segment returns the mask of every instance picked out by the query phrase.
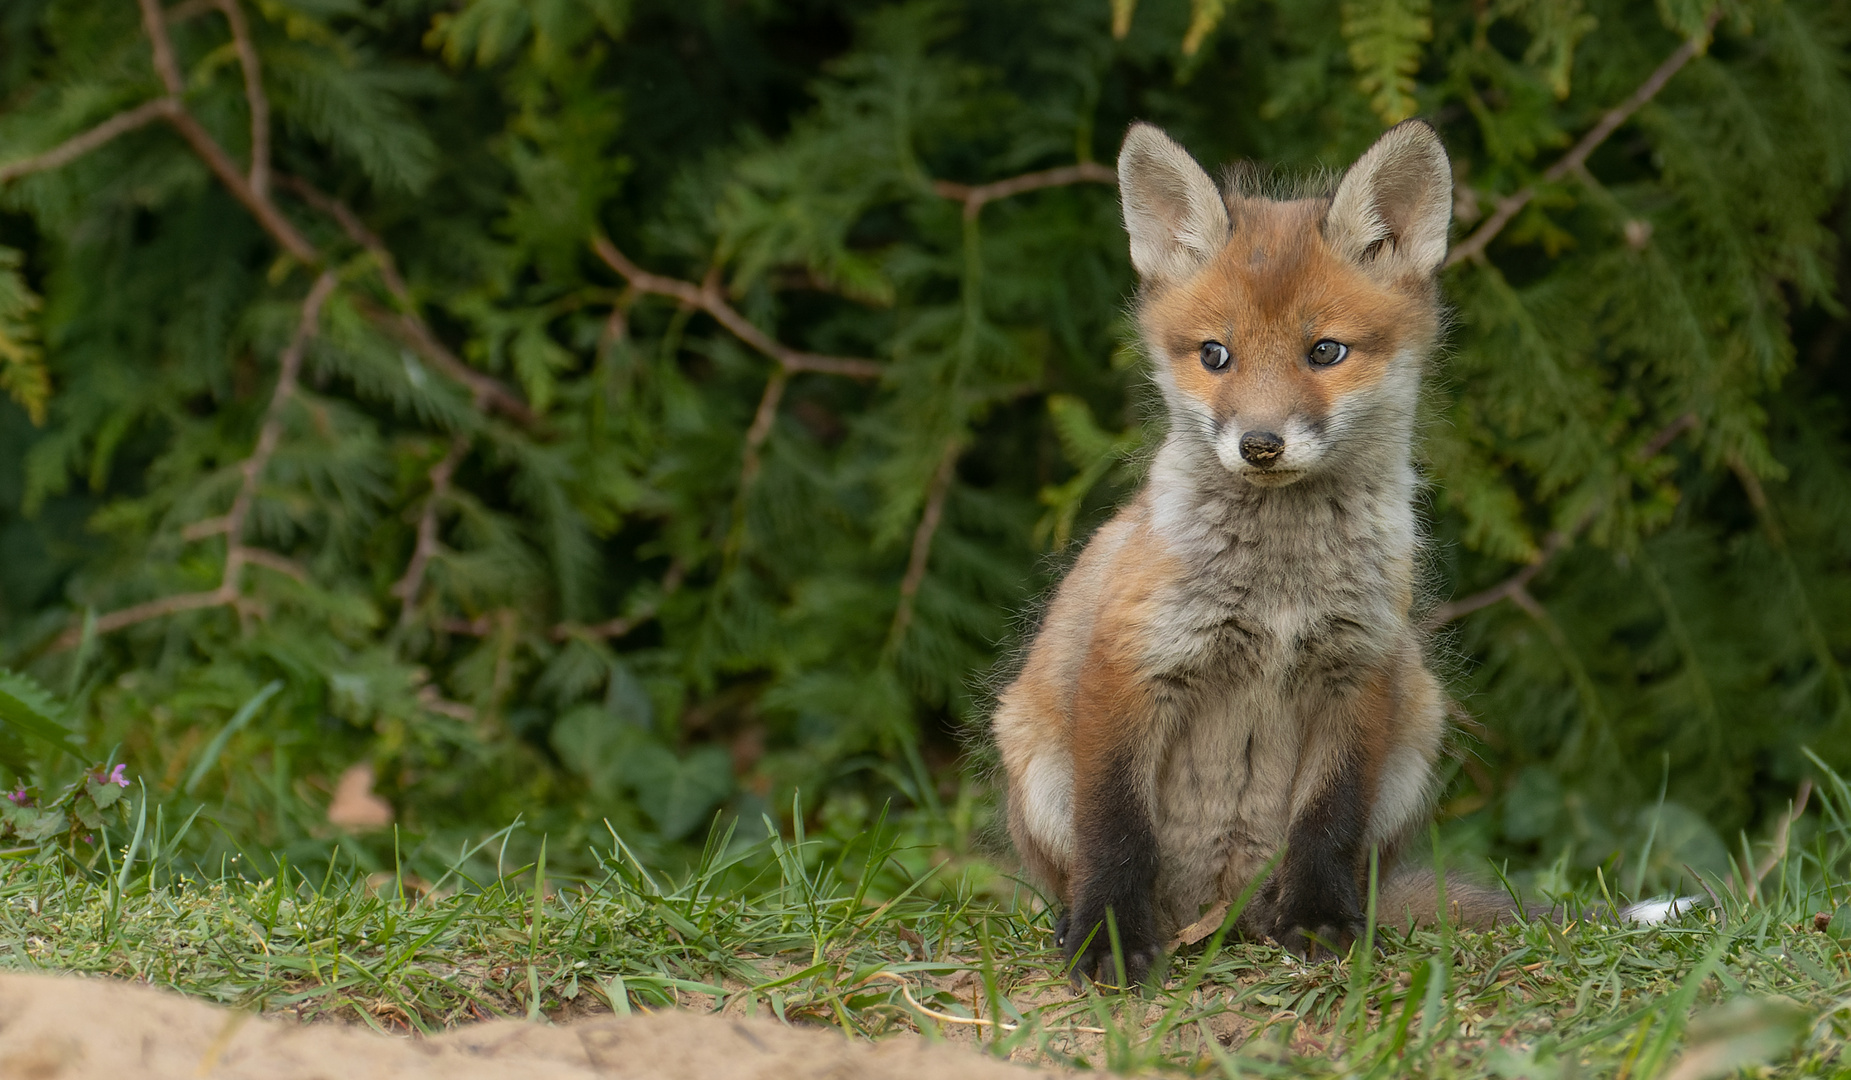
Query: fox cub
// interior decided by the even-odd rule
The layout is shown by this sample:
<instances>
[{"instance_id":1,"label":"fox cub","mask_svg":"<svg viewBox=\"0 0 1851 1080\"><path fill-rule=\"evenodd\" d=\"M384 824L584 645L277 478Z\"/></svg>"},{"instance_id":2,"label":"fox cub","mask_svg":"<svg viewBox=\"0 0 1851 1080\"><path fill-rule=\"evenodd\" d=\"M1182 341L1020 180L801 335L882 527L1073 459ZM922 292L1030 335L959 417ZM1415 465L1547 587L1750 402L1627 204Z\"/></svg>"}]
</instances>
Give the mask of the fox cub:
<instances>
[{"instance_id":1,"label":"fox cub","mask_svg":"<svg viewBox=\"0 0 1851 1080\"><path fill-rule=\"evenodd\" d=\"M1076 979L1142 981L1169 936L1215 902L1235 898L1279 855L1236 929L1301 951L1345 947L1362 931L1370 850L1380 852L1383 919L1433 917L1432 877L1387 874L1397 847L1427 821L1444 727L1443 699L1410 618L1419 536L1412 504L1418 483L1410 457L1419 381L1443 320L1435 277L1446 255L1452 191L1449 159L1432 128L1414 121L1392 128L1323 196L1283 202L1234 189L1223 193L1185 151L1152 125L1131 128L1117 163L1143 342L1170 421L1140 496L1095 534L1055 595L1020 673L1001 696L992 724L1007 777L1009 831L1027 867L1066 907L1058 934ZM1465 922L1493 922L1507 907L1487 892L1450 891ZM1109 913L1127 970L1113 970Z\"/></svg>"}]
</instances>

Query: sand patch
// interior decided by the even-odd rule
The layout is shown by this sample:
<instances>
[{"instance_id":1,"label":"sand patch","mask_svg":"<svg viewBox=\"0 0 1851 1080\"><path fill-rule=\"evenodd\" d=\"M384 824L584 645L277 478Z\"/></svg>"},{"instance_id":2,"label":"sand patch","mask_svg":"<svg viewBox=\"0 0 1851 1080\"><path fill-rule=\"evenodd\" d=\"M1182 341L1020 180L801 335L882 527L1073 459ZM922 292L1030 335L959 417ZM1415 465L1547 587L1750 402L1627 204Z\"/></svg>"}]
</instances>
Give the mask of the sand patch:
<instances>
[{"instance_id":1,"label":"sand patch","mask_svg":"<svg viewBox=\"0 0 1851 1080\"><path fill-rule=\"evenodd\" d=\"M0 973L0 1078L7 1080L177 1080L204 1077L228 1080L542 1080L613 1077L629 1080L1021 1080L1056 1075L1009 1065L967 1050L903 1035L870 1045L828 1030L791 1028L766 1019L674 1012L580 1020L561 1027L500 1020L424 1038L397 1038L340 1025L307 1025L237 1012L156 989L97 979Z\"/></svg>"}]
</instances>

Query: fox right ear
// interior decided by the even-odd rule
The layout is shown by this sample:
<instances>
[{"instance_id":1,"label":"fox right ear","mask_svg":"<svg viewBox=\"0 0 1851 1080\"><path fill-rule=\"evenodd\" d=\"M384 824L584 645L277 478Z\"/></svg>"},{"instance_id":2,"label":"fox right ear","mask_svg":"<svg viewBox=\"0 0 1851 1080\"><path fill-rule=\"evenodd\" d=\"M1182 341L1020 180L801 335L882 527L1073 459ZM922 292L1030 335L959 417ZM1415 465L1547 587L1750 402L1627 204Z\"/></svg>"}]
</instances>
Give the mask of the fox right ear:
<instances>
[{"instance_id":1,"label":"fox right ear","mask_svg":"<svg viewBox=\"0 0 1851 1080\"><path fill-rule=\"evenodd\" d=\"M1194 272L1224 246L1231 228L1225 203L1211 179L1187 152L1153 125L1138 123L1130 128L1118 159L1118 174L1125 224L1130 238L1130 260L1145 282L1178 280Z\"/></svg>"}]
</instances>

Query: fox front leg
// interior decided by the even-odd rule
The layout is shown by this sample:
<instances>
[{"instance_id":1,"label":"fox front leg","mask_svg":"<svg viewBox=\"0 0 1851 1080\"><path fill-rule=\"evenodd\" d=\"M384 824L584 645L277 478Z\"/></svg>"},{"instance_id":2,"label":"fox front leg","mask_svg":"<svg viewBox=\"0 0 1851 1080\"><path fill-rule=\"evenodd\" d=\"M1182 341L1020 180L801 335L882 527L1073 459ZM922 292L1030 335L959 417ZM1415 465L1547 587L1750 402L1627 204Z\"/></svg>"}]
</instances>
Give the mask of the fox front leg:
<instances>
[{"instance_id":1,"label":"fox front leg","mask_svg":"<svg viewBox=\"0 0 1851 1080\"><path fill-rule=\"evenodd\" d=\"M1060 942L1076 990L1089 978L1104 987L1131 988L1145 981L1162 952L1153 897L1158 866L1156 838L1133 755L1121 752L1091 777L1077 777L1075 832L1077 864L1072 886L1070 909L1062 920Z\"/></svg>"},{"instance_id":2,"label":"fox front leg","mask_svg":"<svg viewBox=\"0 0 1851 1080\"><path fill-rule=\"evenodd\" d=\"M1284 947L1308 959L1323 955L1326 950L1340 954L1365 932L1365 917L1358 877L1362 859L1367 813L1360 768L1346 762L1329 777L1322 789L1294 819L1289 830L1286 851L1267 891L1273 899L1266 934Z\"/></svg>"}]
</instances>

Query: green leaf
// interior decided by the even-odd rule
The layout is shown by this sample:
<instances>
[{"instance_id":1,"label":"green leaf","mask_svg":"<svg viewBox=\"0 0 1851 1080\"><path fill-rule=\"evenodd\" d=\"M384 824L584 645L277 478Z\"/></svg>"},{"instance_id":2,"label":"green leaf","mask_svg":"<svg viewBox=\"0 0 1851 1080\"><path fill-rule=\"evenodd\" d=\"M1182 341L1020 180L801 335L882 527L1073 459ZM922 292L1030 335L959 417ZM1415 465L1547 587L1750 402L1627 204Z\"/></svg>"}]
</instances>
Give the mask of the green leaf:
<instances>
[{"instance_id":1,"label":"green leaf","mask_svg":"<svg viewBox=\"0 0 1851 1080\"><path fill-rule=\"evenodd\" d=\"M45 742L62 751L77 756L72 732L57 720L64 711L46 691L28 676L0 668L0 723L9 726L23 734Z\"/></svg>"},{"instance_id":2,"label":"green leaf","mask_svg":"<svg viewBox=\"0 0 1851 1080\"><path fill-rule=\"evenodd\" d=\"M667 840L680 839L704 823L713 809L732 792L733 780L730 755L722 748L710 746L698 748L680 758L660 745L646 744L637 748L623 766L626 777L636 791L639 803Z\"/></svg>"},{"instance_id":3,"label":"green leaf","mask_svg":"<svg viewBox=\"0 0 1851 1080\"><path fill-rule=\"evenodd\" d=\"M272 680L246 701L207 746L183 785L181 790L186 794L191 795L205 776L216 763L231 738L253 718L259 709L284 687L283 680Z\"/></svg>"},{"instance_id":4,"label":"green leaf","mask_svg":"<svg viewBox=\"0 0 1851 1080\"><path fill-rule=\"evenodd\" d=\"M29 288L19 271L23 258L19 251L0 245L0 387L26 411L33 424L43 425L51 392L50 376L45 364L36 321L42 302Z\"/></svg>"},{"instance_id":5,"label":"green leaf","mask_svg":"<svg viewBox=\"0 0 1851 1080\"><path fill-rule=\"evenodd\" d=\"M117 803L125 796L127 788L113 782L92 777L85 781L85 793L98 809L107 809Z\"/></svg>"}]
</instances>

